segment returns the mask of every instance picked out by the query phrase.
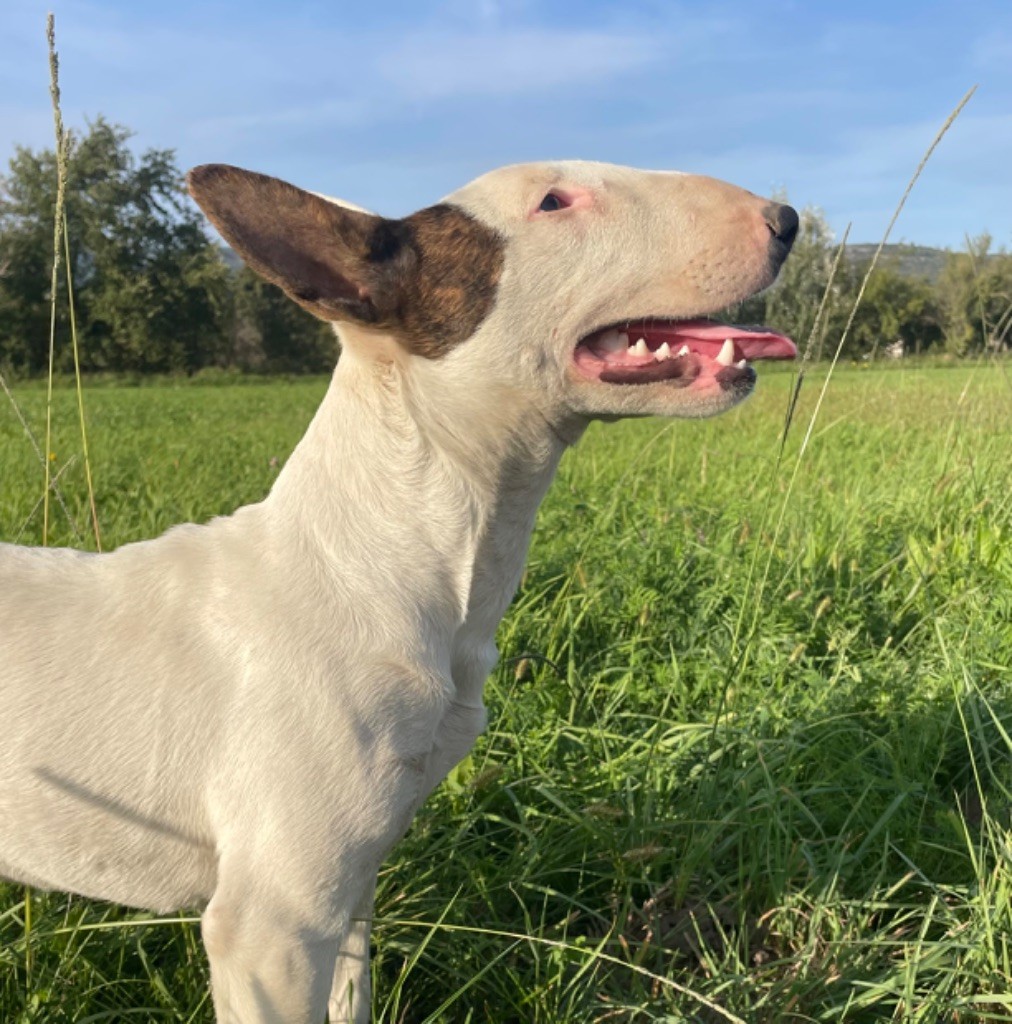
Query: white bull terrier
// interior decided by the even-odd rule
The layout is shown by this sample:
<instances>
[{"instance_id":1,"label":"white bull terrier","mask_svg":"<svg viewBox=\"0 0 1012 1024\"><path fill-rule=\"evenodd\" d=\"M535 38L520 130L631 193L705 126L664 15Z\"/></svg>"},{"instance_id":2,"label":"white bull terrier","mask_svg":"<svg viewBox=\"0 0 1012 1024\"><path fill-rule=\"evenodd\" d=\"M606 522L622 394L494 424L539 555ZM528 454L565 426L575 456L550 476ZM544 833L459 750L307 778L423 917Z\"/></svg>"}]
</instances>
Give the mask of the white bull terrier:
<instances>
[{"instance_id":1,"label":"white bull terrier","mask_svg":"<svg viewBox=\"0 0 1012 1024\"><path fill-rule=\"evenodd\" d=\"M0 876L161 912L199 905L219 1024L313 1024L370 1020L369 937L376 871L427 795L472 746L485 724L482 684L496 661L495 631L519 583L536 512L564 451L595 417L714 415L739 403L755 386L750 360L792 358L796 347L780 333L722 325L705 317L772 284L799 225L795 211L711 178L582 162L509 166L480 177L439 203L400 220L383 218L259 174L223 165L200 166L189 174L190 193L251 268L337 329L343 350L324 402L265 500L204 525L179 525L160 537L101 555L0 545Z\"/></svg>"}]
</instances>

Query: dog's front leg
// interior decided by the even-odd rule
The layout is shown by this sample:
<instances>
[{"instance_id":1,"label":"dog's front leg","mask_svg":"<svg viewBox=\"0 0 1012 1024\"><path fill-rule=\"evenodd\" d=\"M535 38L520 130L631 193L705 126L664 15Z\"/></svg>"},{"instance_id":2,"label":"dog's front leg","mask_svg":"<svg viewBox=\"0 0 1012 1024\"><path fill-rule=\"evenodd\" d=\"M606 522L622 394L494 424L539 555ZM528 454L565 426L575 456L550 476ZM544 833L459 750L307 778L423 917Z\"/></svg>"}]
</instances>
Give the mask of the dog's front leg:
<instances>
[{"instance_id":1,"label":"dog's front leg","mask_svg":"<svg viewBox=\"0 0 1012 1024\"><path fill-rule=\"evenodd\" d=\"M217 1024L322 1024L333 967L340 945L340 936L314 928L282 908L281 900L293 894L258 892L254 879L220 884L202 918L202 933L211 969L212 994Z\"/></svg>"},{"instance_id":2,"label":"dog's front leg","mask_svg":"<svg viewBox=\"0 0 1012 1024\"><path fill-rule=\"evenodd\" d=\"M353 916L340 947L334 974L329 1004L329 1024L368 1024L371 1019L371 982L369 961L372 918L374 913L375 876L367 887L353 912Z\"/></svg>"},{"instance_id":3,"label":"dog's front leg","mask_svg":"<svg viewBox=\"0 0 1012 1024\"><path fill-rule=\"evenodd\" d=\"M248 805L237 818L243 823L234 848L224 848L219 861L218 884L201 922L211 969L213 997L218 1024L321 1024L330 1009L334 1020L366 1024L370 1018L368 974L369 921L377 871L386 854L407 827L416 806L423 774L422 755L366 758L332 785L314 777L301 778L296 788L288 778L289 800L259 817L257 808ZM294 787L301 798L289 798Z\"/></svg>"},{"instance_id":4,"label":"dog's front leg","mask_svg":"<svg viewBox=\"0 0 1012 1024\"><path fill-rule=\"evenodd\" d=\"M218 886L202 918L203 937L211 968L212 991L217 1024L323 1024L324 1018L343 1024L366 1024L370 1021L369 944L376 874L384 852L373 843L349 851L331 878L312 878L298 862L276 861L266 869L249 870L246 858L223 858ZM397 836L391 835L381 848L385 851ZM395 833L404 831L400 821Z\"/></svg>"},{"instance_id":5,"label":"dog's front leg","mask_svg":"<svg viewBox=\"0 0 1012 1024\"><path fill-rule=\"evenodd\" d=\"M354 910L352 919L340 946L329 1003L329 1024L366 1024L370 1021L371 981L369 966L371 928L374 911L375 876ZM454 766L465 757L484 728L487 718L485 707L450 703L438 728L432 752L428 756L424 775L417 799L417 806L421 805Z\"/></svg>"}]
</instances>

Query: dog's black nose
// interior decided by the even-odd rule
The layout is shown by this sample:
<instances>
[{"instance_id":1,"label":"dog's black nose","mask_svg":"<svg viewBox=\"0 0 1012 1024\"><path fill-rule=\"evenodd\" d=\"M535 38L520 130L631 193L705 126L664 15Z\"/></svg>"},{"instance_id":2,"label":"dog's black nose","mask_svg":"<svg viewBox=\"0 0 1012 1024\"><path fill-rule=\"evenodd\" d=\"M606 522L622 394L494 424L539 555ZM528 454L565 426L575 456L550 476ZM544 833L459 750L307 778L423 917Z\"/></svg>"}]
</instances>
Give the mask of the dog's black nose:
<instances>
[{"instance_id":1,"label":"dog's black nose","mask_svg":"<svg viewBox=\"0 0 1012 1024\"><path fill-rule=\"evenodd\" d=\"M796 237L799 225L799 217L795 209L789 205L771 202L762 210L767 225L774 239L783 246L784 258L790 250Z\"/></svg>"}]
</instances>

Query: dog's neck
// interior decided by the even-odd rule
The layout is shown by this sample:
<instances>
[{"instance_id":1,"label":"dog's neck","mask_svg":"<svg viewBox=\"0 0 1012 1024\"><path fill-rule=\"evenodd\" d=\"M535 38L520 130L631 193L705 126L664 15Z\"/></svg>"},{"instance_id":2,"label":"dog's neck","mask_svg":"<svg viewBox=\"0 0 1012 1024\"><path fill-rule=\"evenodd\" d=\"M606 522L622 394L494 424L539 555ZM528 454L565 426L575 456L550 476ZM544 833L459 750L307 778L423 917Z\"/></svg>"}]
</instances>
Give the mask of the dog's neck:
<instances>
[{"instance_id":1,"label":"dog's neck","mask_svg":"<svg viewBox=\"0 0 1012 1024\"><path fill-rule=\"evenodd\" d=\"M460 647L487 648L520 580L537 510L569 442L520 396L482 393L479 387L458 393L435 390L423 374L414 376L396 361L367 360L346 355L341 358L328 391L308 431L280 475L267 502L279 529L295 530L339 590L353 586L357 611L396 619L399 609L389 606L403 594L403 604L443 650L438 656L457 660Z\"/></svg>"}]
</instances>

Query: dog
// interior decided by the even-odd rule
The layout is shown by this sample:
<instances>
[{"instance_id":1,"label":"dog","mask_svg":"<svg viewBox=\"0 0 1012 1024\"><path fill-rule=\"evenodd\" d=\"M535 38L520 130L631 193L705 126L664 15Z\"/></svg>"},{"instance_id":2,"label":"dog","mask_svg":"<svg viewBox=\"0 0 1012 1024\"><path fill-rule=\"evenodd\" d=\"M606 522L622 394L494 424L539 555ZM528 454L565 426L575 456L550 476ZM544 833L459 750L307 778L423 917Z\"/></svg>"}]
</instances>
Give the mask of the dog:
<instances>
[{"instance_id":1,"label":"dog","mask_svg":"<svg viewBox=\"0 0 1012 1024\"><path fill-rule=\"evenodd\" d=\"M497 660L494 633L519 583L536 512L564 452L593 420L650 415L702 418L729 409L753 391L756 359L794 357L793 342L774 331L720 325L707 316L772 284L799 227L796 211L712 178L571 161L509 166L480 177L439 203L401 219L389 219L260 174L224 165L199 166L188 175L190 193L222 235L252 268L338 332L342 351L322 405L264 501L203 525L186 525L104 555L0 545L0 699L5 725L0 754L0 876L160 912L198 906L219 1024L363 1024L370 1019L369 938L376 870L426 797L471 747L485 726L482 685Z\"/></svg>"}]
</instances>

